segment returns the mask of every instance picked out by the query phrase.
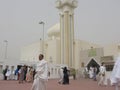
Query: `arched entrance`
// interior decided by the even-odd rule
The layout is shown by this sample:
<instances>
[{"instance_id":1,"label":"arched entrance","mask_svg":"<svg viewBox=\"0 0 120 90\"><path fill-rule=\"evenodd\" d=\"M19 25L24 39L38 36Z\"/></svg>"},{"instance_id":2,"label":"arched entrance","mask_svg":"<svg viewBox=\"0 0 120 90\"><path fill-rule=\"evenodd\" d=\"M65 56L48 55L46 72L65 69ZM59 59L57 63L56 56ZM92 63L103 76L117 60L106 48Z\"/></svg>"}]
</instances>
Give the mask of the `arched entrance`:
<instances>
[{"instance_id":1,"label":"arched entrance","mask_svg":"<svg viewBox=\"0 0 120 90\"><path fill-rule=\"evenodd\" d=\"M91 67L96 67L97 68L97 72L98 74L100 65L92 58L88 64L87 65L88 71L90 68Z\"/></svg>"}]
</instances>

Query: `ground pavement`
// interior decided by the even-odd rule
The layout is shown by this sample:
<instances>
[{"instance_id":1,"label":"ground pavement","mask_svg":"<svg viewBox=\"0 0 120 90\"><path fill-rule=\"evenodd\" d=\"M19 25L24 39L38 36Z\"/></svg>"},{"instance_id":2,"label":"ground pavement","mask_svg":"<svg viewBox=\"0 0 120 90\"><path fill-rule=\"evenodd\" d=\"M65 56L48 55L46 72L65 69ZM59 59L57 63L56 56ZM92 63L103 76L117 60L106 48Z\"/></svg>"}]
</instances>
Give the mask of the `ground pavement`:
<instances>
[{"instance_id":1,"label":"ground pavement","mask_svg":"<svg viewBox=\"0 0 120 90\"><path fill-rule=\"evenodd\" d=\"M74 80L70 80L70 84L68 85L64 85L58 84L58 80L56 79L50 79L47 83L47 90L114 90L114 87L113 87L109 85L105 87L106 86L99 86L97 85L97 81L89 80L91 79L84 79ZM4 80L0 81L0 90L31 90L32 83L27 83L19 84L18 81L9 81L11 80L7 81L2 81Z\"/></svg>"}]
</instances>

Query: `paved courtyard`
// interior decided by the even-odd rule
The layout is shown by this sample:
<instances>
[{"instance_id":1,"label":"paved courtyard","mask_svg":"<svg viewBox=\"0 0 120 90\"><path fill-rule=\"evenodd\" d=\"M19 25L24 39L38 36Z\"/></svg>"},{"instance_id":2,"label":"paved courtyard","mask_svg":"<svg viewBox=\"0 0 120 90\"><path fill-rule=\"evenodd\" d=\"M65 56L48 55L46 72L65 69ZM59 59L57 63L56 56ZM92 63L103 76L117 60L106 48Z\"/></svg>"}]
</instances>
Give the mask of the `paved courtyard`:
<instances>
[{"instance_id":1,"label":"paved courtyard","mask_svg":"<svg viewBox=\"0 0 120 90\"><path fill-rule=\"evenodd\" d=\"M47 84L47 90L114 90L114 87L113 87L109 85L105 87L106 86L99 86L97 85L97 81L95 81L88 79L84 79L74 80L70 80L70 84L68 85L62 85L57 83L58 80L56 79L50 79ZM27 83L19 84L18 81L2 81L4 80L0 81L0 90L31 90L32 83Z\"/></svg>"}]
</instances>

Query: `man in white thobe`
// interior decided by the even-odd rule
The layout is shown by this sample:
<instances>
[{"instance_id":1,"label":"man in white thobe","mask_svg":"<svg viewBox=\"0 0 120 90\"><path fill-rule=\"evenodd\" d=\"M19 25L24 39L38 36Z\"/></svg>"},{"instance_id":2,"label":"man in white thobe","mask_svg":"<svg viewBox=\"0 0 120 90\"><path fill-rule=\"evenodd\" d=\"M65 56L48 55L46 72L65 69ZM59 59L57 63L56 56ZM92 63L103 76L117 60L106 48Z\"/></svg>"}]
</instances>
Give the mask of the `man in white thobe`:
<instances>
[{"instance_id":1,"label":"man in white thobe","mask_svg":"<svg viewBox=\"0 0 120 90\"><path fill-rule=\"evenodd\" d=\"M104 63L102 63L102 64L99 69L100 69L99 75L100 77L100 81L99 79L98 85L105 85L106 86L107 85L106 74L106 68Z\"/></svg>"},{"instance_id":2,"label":"man in white thobe","mask_svg":"<svg viewBox=\"0 0 120 90\"><path fill-rule=\"evenodd\" d=\"M48 67L47 60L46 62L43 58L45 57L41 54L39 56L39 63L37 64L35 78L34 76L34 81L32 86L32 90L46 90L46 83L48 79Z\"/></svg>"},{"instance_id":3,"label":"man in white thobe","mask_svg":"<svg viewBox=\"0 0 120 90\"><path fill-rule=\"evenodd\" d=\"M93 67L90 67L89 72L89 78L92 79L93 77Z\"/></svg>"},{"instance_id":4,"label":"man in white thobe","mask_svg":"<svg viewBox=\"0 0 120 90\"><path fill-rule=\"evenodd\" d=\"M111 74L110 80L112 85L115 85L115 90L119 90L120 76L120 54L119 56L115 62L112 73Z\"/></svg>"},{"instance_id":5,"label":"man in white thobe","mask_svg":"<svg viewBox=\"0 0 120 90\"><path fill-rule=\"evenodd\" d=\"M64 83L63 82L63 68L60 68L58 73L59 73L60 78L58 82L60 84Z\"/></svg>"}]
</instances>

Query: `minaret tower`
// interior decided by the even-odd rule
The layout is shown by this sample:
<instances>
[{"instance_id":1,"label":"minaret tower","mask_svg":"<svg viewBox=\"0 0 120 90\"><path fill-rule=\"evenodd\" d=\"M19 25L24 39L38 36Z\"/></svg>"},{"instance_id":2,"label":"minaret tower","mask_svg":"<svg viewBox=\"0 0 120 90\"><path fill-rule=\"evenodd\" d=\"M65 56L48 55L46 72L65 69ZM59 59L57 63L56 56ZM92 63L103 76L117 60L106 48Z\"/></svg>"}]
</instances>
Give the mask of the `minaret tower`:
<instances>
[{"instance_id":1,"label":"minaret tower","mask_svg":"<svg viewBox=\"0 0 120 90\"><path fill-rule=\"evenodd\" d=\"M77 0L57 0L56 3L56 8L58 8L60 12L59 15L60 13L60 28L61 36L60 34L61 48L61 57L60 61L61 59L61 64L65 64L69 66L70 67L74 67L74 59L75 61L74 56L74 10L77 6L78 3Z\"/></svg>"}]
</instances>

